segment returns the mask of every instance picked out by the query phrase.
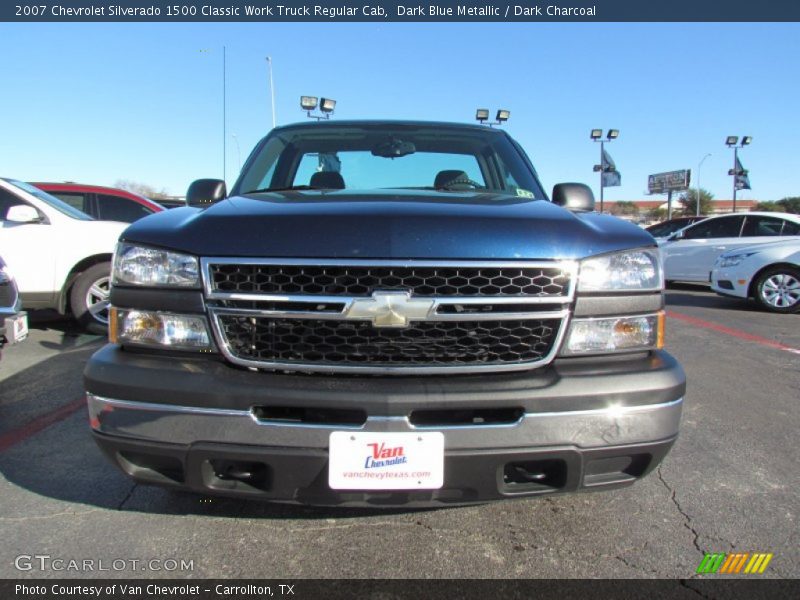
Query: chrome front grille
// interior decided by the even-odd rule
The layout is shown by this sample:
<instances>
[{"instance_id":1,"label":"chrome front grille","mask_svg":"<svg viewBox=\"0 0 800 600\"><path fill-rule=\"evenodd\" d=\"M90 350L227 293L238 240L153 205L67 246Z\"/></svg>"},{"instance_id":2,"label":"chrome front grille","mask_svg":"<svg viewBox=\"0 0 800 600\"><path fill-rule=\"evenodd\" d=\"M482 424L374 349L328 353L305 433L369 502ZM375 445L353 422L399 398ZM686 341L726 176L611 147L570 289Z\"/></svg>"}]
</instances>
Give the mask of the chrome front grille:
<instances>
[{"instance_id":1,"label":"chrome front grille","mask_svg":"<svg viewBox=\"0 0 800 600\"><path fill-rule=\"evenodd\" d=\"M560 324L559 319L548 319L468 322L460 321L433 321L413 322L403 328L377 328L367 321L288 319L224 315L219 317L219 325L231 350L236 356L253 361L339 365L427 365L432 366L493 365L537 361L545 357L552 347Z\"/></svg>"},{"instance_id":2,"label":"chrome front grille","mask_svg":"<svg viewBox=\"0 0 800 600\"><path fill-rule=\"evenodd\" d=\"M250 264L212 264L209 273L213 291L233 293L310 295L367 296L378 290L408 290L413 296L430 297L515 296L556 296L565 294L570 282L570 273L557 266L503 266L481 267L465 265L448 267L409 265L385 266L368 265Z\"/></svg>"},{"instance_id":3,"label":"chrome front grille","mask_svg":"<svg viewBox=\"0 0 800 600\"><path fill-rule=\"evenodd\" d=\"M375 373L439 373L529 369L551 362L566 328L575 285L575 264L569 261L523 262L364 261L206 258L202 260L205 293L215 337L227 359L243 366L291 371Z\"/></svg>"}]
</instances>

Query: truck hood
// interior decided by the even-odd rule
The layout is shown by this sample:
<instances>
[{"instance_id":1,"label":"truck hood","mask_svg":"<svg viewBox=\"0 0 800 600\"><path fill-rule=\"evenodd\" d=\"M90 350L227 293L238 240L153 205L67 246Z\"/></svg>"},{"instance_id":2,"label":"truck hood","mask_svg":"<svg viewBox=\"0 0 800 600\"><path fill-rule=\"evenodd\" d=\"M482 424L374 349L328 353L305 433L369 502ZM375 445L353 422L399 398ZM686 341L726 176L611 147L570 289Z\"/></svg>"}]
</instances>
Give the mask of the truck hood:
<instances>
[{"instance_id":1,"label":"truck hood","mask_svg":"<svg viewBox=\"0 0 800 600\"><path fill-rule=\"evenodd\" d=\"M322 258L473 259L575 259L622 249L655 245L652 236L639 227L611 216L594 213L573 214L549 202L498 194L441 192L413 190L394 190L387 192L313 191L253 194L228 198L204 209L186 207L154 214L136 222L125 231L123 240L167 248L202 256Z\"/></svg>"}]
</instances>

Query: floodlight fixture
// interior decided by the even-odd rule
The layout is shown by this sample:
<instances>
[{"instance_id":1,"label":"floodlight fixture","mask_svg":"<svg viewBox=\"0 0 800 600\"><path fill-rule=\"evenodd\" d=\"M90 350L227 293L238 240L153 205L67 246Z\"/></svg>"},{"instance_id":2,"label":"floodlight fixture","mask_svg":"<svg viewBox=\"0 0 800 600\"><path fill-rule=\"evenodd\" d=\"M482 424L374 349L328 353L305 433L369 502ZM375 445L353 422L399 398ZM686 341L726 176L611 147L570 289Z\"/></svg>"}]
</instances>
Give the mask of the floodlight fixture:
<instances>
[{"instance_id":1,"label":"floodlight fixture","mask_svg":"<svg viewBox=\"0 0 800 600\"><path fill-rule=\"evenodd\" d=\"M592 129L590 135L591 139L596 141L600 139L602 136L602 129Z\"/></svg>"},{"instance_id":2,"label":"floodlight fixture","mask_svg":"<svg viewBox=\"0 0 800 600\"><path fill-rule=\"evenodd\" d=\"M502 123L506 121L510 118L510 110L501 109L499 111L498 109L496 116L496 120L498 123Z\"/></svg>"},{"instance_id":3,"label":"floodlight fixture","mask_svg":"<svg viewBox=\"0 0 800 600\"><path fill-rule=\"evenodd\" d=\"M316 110L318 102L318 97L308 96L301 96L301 108L304 110L309 111Z\"/></svg>"},{"instance_id":4,"label":"floodlight fixture","mask_svg":"<svg viewBox=\"0 0 800 600\"><path fill-rule=\"evenodd\" d=\"M336 105L336 101L332 99L323 97L319 98L314 96L301 96L301 108L306 111L309 118L317 119L318 120L329 119L331 114L334 112ZM313 111L319 109L319 114L313 114Z\"/></svg>"},{"instance_id":5,"label":"floodlight fixture","mask_svg":"<svg viewBox=\"0 0 800 600\"><path fill-rule=\"evenodd\" d=\"M489 110L487 109L477 109L476 112L476 120L482 123L488 120L489 118Z\"/></svg>"},{"instance_id":6,"label":"floodlight fixture","mask_svg":"<svg viewBox=\"0 0 800 600\"><path fill-rule=\"evenodd\" d=\"M741 141L741 145L744 146L749 145L752 141L752 136L743 136Z\"/></svg>"},{"instance_id":7,"label":"floodlight fixture","mask_svg":"<svg viewBox=\"0 0 800 600\"><path fill-rule=\"evenodd\" d=\"M330 113L334 112L336 104L335 100L328 98L321 98L320 103L320 110L324 113Z\"/></svg>"},{"instance_id":8,"label":"floodlight fixture","mask_svg":"<svg viewBox=\"0 0 800 600\"><path fill-rule=\"evenodd\" d=\"M612 140L618 138L619 134L619 130L615 129L609 129L607 135L607 139Z\"/></svg>"},{"instance_id":9,"label":"floodlight fixture","mask_svg":"<svg viewBox=\"0 0 800 600\"><path fill-rule=\"evenodd\" d=\"M728 136L726 139L726 145L731 146L729 147L736 146L738 142L738 136Z\"/></svg>"}]
</instances>

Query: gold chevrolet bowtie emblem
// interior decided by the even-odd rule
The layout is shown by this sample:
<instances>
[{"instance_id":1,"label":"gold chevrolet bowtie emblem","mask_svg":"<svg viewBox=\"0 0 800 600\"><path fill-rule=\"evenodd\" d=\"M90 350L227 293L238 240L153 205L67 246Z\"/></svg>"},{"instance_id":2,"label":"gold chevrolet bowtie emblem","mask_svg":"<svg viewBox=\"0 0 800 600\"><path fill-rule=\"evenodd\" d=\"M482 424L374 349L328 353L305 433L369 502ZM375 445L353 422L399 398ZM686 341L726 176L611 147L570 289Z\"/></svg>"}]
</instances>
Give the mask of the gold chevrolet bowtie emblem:
<instances>
[{"instance_id":1,"label":"gold chevrolet bowtie emblem","mask_svg":"<svg viewBox=\"0 0 800 600\"><path fill-rule=\"evenodd\" d=\"M371 298L360 298L353 301L345 313L345 319L371 320L374 327L393 327L398 328L407 327L410 320L422 320L427 318L434 304L433 299L412 298L408 292L396 291L374 291Z\"/></svg>"}]
</instances>

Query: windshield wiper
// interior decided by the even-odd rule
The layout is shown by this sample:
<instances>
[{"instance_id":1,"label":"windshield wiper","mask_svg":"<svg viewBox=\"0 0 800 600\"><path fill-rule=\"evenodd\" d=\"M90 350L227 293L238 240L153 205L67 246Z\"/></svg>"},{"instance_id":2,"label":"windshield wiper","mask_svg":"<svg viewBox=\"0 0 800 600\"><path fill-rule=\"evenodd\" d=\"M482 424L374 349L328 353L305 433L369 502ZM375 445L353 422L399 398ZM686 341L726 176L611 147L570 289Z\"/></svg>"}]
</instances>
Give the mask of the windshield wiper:
<instances>
[{"instance_id":1,"label":"windshield wiper","mask_svg":"<svg viewBox=\"0 0 800 600\"><path fill-rule=\"evenodd\" d=\"M436 191L463 192L468 192L485 191L489 189L482 186L473 186L470 184L466 184L461 183L457 184L447 184L432 188Z\"/></svg>"},{"instance_id":2,"label":"windshield wiper","mask_svg":"<svg viewBox=\"0 0 800 600\"><path fill-rule=\"evenodd\" d=\"M303 190L322 189L320 188L314 187L307 185L295 185L297 186L276 187L262 188L249 191L244 193L247 194L270 192L290 191L299 190Z\"/></svg>"}]
</instances>

